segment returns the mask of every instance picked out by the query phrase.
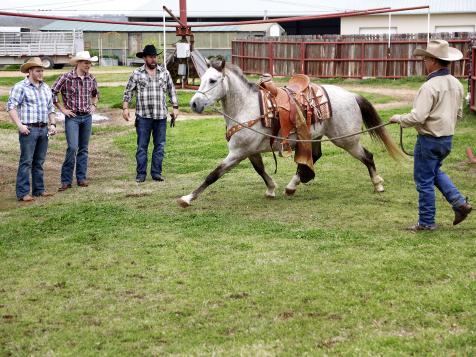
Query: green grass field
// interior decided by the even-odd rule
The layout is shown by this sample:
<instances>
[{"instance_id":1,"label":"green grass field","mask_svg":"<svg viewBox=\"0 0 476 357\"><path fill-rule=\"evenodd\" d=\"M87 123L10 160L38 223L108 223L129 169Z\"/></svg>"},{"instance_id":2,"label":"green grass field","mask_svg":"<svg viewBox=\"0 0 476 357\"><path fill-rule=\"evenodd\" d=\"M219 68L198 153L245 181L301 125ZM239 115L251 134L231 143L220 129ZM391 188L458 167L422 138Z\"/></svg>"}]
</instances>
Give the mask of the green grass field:
<instances>
[{"instance_id":1,"label":"green grass field","mask_svg":"<svg viewBox=\"0 0 476 357\"><path fill-rule=\"evenodd\" d=\"M27 206L14 203L14 174L18 158L16 131L12 125L0 125L0 152L2 164L12 169L2 171L2 186L10 188L9 207L0 210L0 355L11 356L120 356L205 355L226 356L375 355L382 356L413 355L470 356L476 354L476 214L457 227L452 227L453 212L438 192L437 197L437 231L413 234L402 229L417 221L417 197L412 178L412 159L394 162L384 150L364 135L363 142L374 154L377 168L385 180L386 193L374 194L365 166L331 144L323 143L323 156L316 165L316 180L300 187L293 198L284 197L282 191L296 169L291 159L278 158L278 173L272 175L279 186L276 199L265 199L265 185L248 162L243 162L209 188L187 209L178 208L175 199L192 191L227 154L223 118L178 122L176 127L168 130L163 184L149 180L139 185L134 182L136 137L133 127L97 127L90 142L91 187L70 190ZM457 130L452 153L443 166L463 193L476 198L476 171L465 163L465 147L475 147L476 116L467 111ZM58 176L66 143L60 137L51 138L46 174ZM405 130L405 145L411 150L415 139L414 129ZM403 113L408 107L379 111L385 122L394 113ZM275 171L271 154L265 154L265 164L269 173ZM398 141L398 126L389 126L393 138Z\"/></svg>"}]
</instances>

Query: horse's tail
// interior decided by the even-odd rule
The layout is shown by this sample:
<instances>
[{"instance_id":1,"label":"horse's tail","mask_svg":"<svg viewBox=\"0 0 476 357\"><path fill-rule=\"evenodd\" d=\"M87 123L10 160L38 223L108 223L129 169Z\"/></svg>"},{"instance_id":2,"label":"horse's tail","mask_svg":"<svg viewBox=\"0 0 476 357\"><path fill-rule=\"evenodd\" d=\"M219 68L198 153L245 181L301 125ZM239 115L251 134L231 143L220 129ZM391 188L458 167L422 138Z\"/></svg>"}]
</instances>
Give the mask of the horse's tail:
<instances>
[{"instance_id":1,"label":"horse's tail","mask_svg":"<svg viewBox=\"0 0 476 357\"><path fill-rule=\"evenodd\" d=\"M366 99L360 95L356 95L356 99L362 114L363 121L366 128L371 128L383 124L383 123L379 115L371 103ZM397 145L392 139L388 132L384 126L374 130L371 130L369 133L372 139L383 143L392 158L397 159L401 158L404 156L402 152Z\"/></svg>"}]
</instances>

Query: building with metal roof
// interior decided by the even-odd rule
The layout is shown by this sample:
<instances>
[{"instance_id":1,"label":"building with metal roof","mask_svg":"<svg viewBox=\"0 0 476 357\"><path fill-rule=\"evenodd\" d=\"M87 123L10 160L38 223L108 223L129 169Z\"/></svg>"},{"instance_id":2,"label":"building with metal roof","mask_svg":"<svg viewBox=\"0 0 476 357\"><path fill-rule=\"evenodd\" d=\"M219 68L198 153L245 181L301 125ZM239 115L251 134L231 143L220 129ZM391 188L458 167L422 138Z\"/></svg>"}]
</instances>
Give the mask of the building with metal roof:
<instances>
[{"instance_id":1,"label":"building with metal roof","mask_svg":"<svg viewBox=\"0 0 476 357\"><path fill-rule=\"evenodd\" d=\"M387 7L396 8L402 8L423 6L430 5L430 32L472 32L476 30L476 0L368 0L364 1L346 0L334 0L330 2L321 0L296 1L276 0L245 0L235 1L209 0L205 1L193 0L187 0L187 13L189 22L231 21L293 16L321 15L338 12ZM389 15L373 15L371 16L345 17L333 19L301 21L285 23L281 24L288 35L327 34L341 34L382 33L384 27L388 29ZM396 33L415 33L427 31L427 9L393 13L391 17L391 32ZM146 5L139 8L129 17L129 21L160 21L162 17L162 3L178 15L179 11L179 0L165 0L161 2L150 0Z\"/></svg>"}]
</instances>

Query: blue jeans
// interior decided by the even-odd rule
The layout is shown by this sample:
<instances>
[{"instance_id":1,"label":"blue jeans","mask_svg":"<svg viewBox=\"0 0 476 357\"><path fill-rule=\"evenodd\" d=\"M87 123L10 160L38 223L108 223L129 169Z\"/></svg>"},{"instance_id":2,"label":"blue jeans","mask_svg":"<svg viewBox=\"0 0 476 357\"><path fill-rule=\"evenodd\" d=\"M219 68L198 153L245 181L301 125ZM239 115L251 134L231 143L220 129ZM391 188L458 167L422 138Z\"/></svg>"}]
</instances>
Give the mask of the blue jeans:
<instances>
[{"instance_id":1,"label":"blue jeans","mask_svg":"<svg viewBox=\"0 0 476 357\"><path fill-rule=\"evenodd\" d=\"M62 166L61 175L61 184L71 184L73 179L73 172L76 165L76 176L77 182L81 182L87 180L88 152L88 146L92 128L92 116L89 114L84 116L68 117L65 118L65 131L67 143L68 145L64 162Z\"/></svg>"},{"instance_id":2,"label":"blue jeans","mask_svg":"<svg viewBox=\"0 0 476 357\"><path fill-rule=\"evenodd\" d=\"M19 200L30 193L30 172L32 179L32 194L35 196L41 195L45 190L43 176L43 165L46 156L48 145L48 128L29 127L30 133L27 135L19 134L20 152L21 150L16 182L16 195Z\"/></svg>"},{"instance_id":3,"label":"blue jeans","mask_svg":"<svg viewBox=\"0 0 476 357\"><path fill-rule=\"evenodd\" d=\"M138 116L136 118L137 146L136 158L137 164L137 179L145 179L147 172L148 146L152 132L154 147L152 154L151 175L154 179L162 174L162 164L165 152L166 134L166 128L167 122L165 119L161 120L155 120Z\"/></svg>"},{"instance_id":4,"label":"blue jeans","mask_svg":"<svg viewBox=\"0 0 476 357\"><path fill-rule=\"evenodd\" d=\"M435 224L435 214L436 210L435 203L435 192L434 187L435 185L451 205L454 209L459 207L466 202L464 198L455 186L451 180L440 168L444 159L448 156L451 151L452 141L452 136L437 137L418 135L414 153L414 178L419 196L419 225L431 225Z\"/></svg>"}]
</instances>

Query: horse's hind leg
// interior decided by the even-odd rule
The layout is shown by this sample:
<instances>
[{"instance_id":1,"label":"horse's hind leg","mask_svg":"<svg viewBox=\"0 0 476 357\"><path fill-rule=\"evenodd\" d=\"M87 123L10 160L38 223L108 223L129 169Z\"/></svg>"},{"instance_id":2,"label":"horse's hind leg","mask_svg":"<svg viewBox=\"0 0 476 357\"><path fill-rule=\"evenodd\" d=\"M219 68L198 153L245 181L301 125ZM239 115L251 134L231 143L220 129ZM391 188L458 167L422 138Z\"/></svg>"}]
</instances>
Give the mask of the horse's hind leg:
<instances>
[{"instance_id":1,"label":"horse's hind leg","mask_svg":"<svg viewBox=\"0 0 476 357\"><path fill-rule=\"evenodd\" d=\"M292 196L295 192L297 188L297 187L301 182L299 175L296 173L288 184L285 189L285 195L290 196ZM321 142L313 142L312 145L312 150L313 162L315 163L322 155L321 146ZM319 140L323 137L319 137L318 140Z\"/></svg>"},{"instance_id":2,"label":"horse's hind leg","mask_svg":"<svg viewBox=\"0 0 476 357\"><path fill-rule=\"evenodd\" d=\"M182 207L186 207L190 206L192 200L195 200L208 186L212 184L216 181L228 171L233 167L237 165L245 157L233 155L230 152L227 157L223 160L221 164L216 167L213 171L209 173L204 182L195 190L191 194L183 196L177 199L177 203Z\"/></svg>"},{"instance_id":3,"label":"horse's hind leg","mask_svg":"<svg viewBox=\"0 0 476 357\"><path fill-rule=\"evenodd\" d=\"M370 152L358 142L353 142L353 144L349 147L338 145L342 147L350 153L354 157L361 161L367 168L369 172L370 178L376 192L384 192L384 188L383 184L384 180L378 175L375 164L373 158L373 154Z\"/></svg>"},{"instance_id":4,"label":"horse's hind leg","mask_svg":"<svg viewBox=\"0 0 476 357\"><path fill-rule=\"evenodd\" d=\"M266 173L264 165L261 154L257 153L248 157L257 173L262 177L267 187L267 190L265 194L266 197L273 198L275 197L275 193L276 185L273 179Z\"/></svg>"}]
</instances>

